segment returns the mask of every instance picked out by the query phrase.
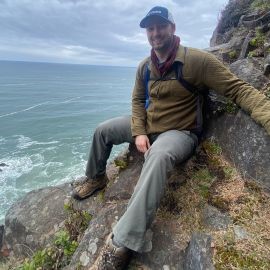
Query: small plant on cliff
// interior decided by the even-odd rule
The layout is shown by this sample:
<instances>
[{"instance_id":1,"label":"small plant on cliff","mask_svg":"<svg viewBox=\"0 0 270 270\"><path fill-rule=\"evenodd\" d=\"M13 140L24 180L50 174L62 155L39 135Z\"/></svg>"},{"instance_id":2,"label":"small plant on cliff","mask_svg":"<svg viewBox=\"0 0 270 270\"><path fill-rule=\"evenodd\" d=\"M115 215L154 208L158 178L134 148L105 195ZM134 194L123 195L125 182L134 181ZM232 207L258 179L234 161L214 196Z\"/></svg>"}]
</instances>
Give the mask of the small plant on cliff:
<instances>
[{"instance_id":1,"label":"small plant on cliff","mask_svg":"<svg viewBox=\"0 0 270 270\"><path fill-rule=\"evenodd\" d=\"M230 100L228 100L226 104L225 111L230 114L236 114L238 110L238 106L233 102Z\"/></svg>"},{"instance_id":2,"label":"small plant on cliff","mask_svg":"<svg viewBox=\"0 0 270 270\"><path fill-rule=\"evenodd\" d=\"M34 253L31 259L26 259L22 265L16 268L16 270L56 270L61 269L65 266L69 264L72 256L78 246L78 241L85 230L88 226L89 222L92 217L88 212L80 210L75 209L72 203L64 204L64 208L67 212L67 217L65 221L65 228L57 232L55 237L53 241L50 245L45 248Z\"/></svg>"},{"instance_id":3,"label":"small plant on cliff","mask_svg":"<svg viewBox=\"0 0 270 270\"><path fill-rule=\"evenodd\" d=\"M248 56L248 58L256 57L256 53L254 51L250 51L247 56Z\"/></svg>"},{"instance_id":4,"label":"small plant on cliff","mask_svg":"<svg viewBox=\"0 0 270 270\"><path fill-rule=\"evenodd\" d=\"M251 7L253 9L266 11L270 9L270 4L269 0L254 0L256 1L252 2Z\"/></svg>"},{"instance_id":5,"label":"small plant on cliff","mask_svg":"<svg viewBox=\"0 0 270 270\"><path fill-rule=\"evenodd\" d=\"M265 36L262 32L257 29L256 30L256 34L254 38L249 42L251 46L258 48L263 48L265 40Z\"/></svg>"},{"instance_id":6,"label":"small plant on cliff","mask_svg":"<svg viewBox=\"0 0 270 270\"><path fill-rule=\"evenodd\" d=\"M64 209L68 212L68 216L65 221L65 226L67 230L72 237L73 239L77 239L87 228L89 223L92 218L92 217L87 211L77 210L74 207L72 203L69 203L64 205Z\"/></svg>"},{"instance_id":7,"label":"small plant on cliff","mask_svg":"<svg viewBox=\"0 0 270 270\"><path fill-rule=\"evenodd\" d=\"M236 59L237 55L236 51L234 50L232 51L230 51L228 55L231 60Z\"/></svg>"},{"instance_id":8,"label":"small plant on cliff","mask_svg":"<svg viewBox=\"0 0 270 270\"><path fill-rule=\"evenodd\" d=\"M22 266L21 266L16 269L21 270L35 270L39 269L45 270L60 269L65 266L70 262L71 257L75 251L78 245L77 241L71 239L71 237L67 230L61 230L57 233L52 245L34 253L31 259L32 260L26 259Z\"/></svg>"},{"instance_id":9,"label":"small plant on cliff","mask_svg":"<svg viewBox=\"0 0 270 270\"><path fill-rule=\"evenodd\" d=\"M123 159L115 159L114 162L115 166L120 168L121 169L126 169L128 165L128 161Z\"/></svg>"}]
</instances>

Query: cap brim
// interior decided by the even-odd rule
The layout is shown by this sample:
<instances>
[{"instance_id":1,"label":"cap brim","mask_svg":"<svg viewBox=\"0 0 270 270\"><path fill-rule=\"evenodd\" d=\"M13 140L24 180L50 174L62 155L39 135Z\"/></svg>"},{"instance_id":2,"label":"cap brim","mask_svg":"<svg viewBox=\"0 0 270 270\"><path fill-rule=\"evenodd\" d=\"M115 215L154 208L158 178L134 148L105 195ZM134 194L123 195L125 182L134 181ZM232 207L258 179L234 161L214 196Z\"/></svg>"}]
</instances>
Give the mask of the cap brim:
<instances>
[{"instance_id":1,"label":"cap brim","mask_svg":"<svg viewBox=\"0 0 270 270\"><path fill-rule=\"evenodd\" d=\"M172 22L163 17L158 15L152 15L150 16L146 16L145 19L144 17L140 23L140 27L142 28L146 28L150 26L153 21L157 22L158 20L161 23L170 23Z\"/></svg>"}]
</instances>

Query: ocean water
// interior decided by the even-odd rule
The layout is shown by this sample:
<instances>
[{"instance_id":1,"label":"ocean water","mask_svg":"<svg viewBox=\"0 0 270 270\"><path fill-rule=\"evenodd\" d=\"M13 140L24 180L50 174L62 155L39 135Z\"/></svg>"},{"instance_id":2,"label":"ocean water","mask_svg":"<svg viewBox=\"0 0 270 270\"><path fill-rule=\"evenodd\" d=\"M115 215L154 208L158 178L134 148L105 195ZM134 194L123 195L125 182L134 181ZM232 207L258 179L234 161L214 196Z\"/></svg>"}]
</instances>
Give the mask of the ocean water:
<instances>
[{"instance_id":1,"label":"ocean water","mask_svg":"<svg viewBox=\"0 0 270 270\"><path fill-rule=\"evenodd\" d=\"M27 192L38 188L67 182L84 173L93 133L97 124L112 117L131 114L131 95L135 77L136 68L57 64L0 61L0 164L4 163L8 166L0 166L0 223L3 223L4 216L11 204L20 198ZM115 157L122 150L124 146L114 148L111 158Z\"/></svg>"}]
</instances>

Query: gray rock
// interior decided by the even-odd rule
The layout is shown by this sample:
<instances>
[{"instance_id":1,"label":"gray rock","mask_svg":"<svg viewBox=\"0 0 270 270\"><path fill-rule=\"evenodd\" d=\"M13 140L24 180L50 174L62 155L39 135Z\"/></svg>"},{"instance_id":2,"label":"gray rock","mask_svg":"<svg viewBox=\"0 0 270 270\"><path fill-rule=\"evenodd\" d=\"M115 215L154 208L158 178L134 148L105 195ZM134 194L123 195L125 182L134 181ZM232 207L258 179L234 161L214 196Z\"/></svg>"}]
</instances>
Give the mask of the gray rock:
<instances>
[{"instance_id":1,"label":"gray rock","mask_svg":"<svg viewBox=\"0 0 270 270\"><path fill-rule=\"evenodd\" d=\"M85 232L83 238L82 238L78 247L74 254L70 263L67 269L75 269L79 262L83 267L87 267L87 270L95 260L105 243L107 236L111 233L113 225L117 222L117 220L123 213L126 208L126 203L122 202L121 204L114 203L110 203L104 206L94 217L90 222L88 229Z\"/></svg>"},{"instance_id":2,"label":"gray rock","mask_svg":"<svg viewBox=\"0 0 270 270\"><path fill-rule=\"evenodd\" d=\"M215 269L212 261L213 252L211 246L211 236L201 233L193 233L191 240L187 249L186 255L186 259L184 263L184 270L213 270Z\"/></svg>"},{"instance_id":3,"label":"gray rock","mask_svg":"<svg viewBox=\"0 0 270 270\"><path fill-rule=\"evenodd\" d=\"M134 145L130 144L129 151L127 155L128 165L128 167L122 171L120 170L119 176L121 176L121 178L119 182L119 177L116 178L113 185L105 192L105 200L126 200L130 198L133 192L135 186L137 182L142 168L143 162L143 154L139 153L136 149Z\"/></svg>"},{"instance_id":4,"label":"gray rock","mask_svg":"<svg viewBox=\"0 0 270 270\"><path fill-rule=\"evenodd\" d=\"M117 178L106 191L104 195L104 203L99 211L91 221L89 226L82 239L79 246L74 254L70 264L65 270L69 270L74 269L79 262L87 269L94 261L99 253L104 244L106 238L118 220L123 214L126 208L126 206L139 177L143 162L143 155L138 153L134 145L130 145L128 156L129 161L129 165L125 170L120 170L119 175ZM183 259L185 246L179 249L179 244L176 240L172 228L176 228L177 224L171 224L171 226L163 222L155 221L150 230L147 231L148 240L144 248L148 252L135 254L131 262L131 265L138 265L159 270L164 265L174 267L177 269L183 269ZM177 181L179 173L177 168L172 174L170 181ZM181 176L179 180L181 183Z\"/></svg>"},{"instance_id":5,"label":"gray rock","mask_svg":"<svg viewBox=\"0 0 270 270\"><path fill-rule=\"evenodd\" d=\"M268 23L270 19L270 11L266 13L261 16L259 15L261 14L256 14L256 16L252 14L246 15L247 16L242 16L239 23L239 26L244 26L251 29L252 28L254 28L258 26L261 26Z\"/></svg>"},{"instance_id":6,"label":"gray rock","mask_svg":"<svg viewBox=\"0 0 270 270\"><path fill-rule=\"evenodd\" d=\"M247 13L249 14L245 14L241 16L238 24L238 27L242 27L245 23L250 22L252 23L253 21L258 19L259 17L260 19L261 13L260 11L254 11L252 12Z\"/></svg>"},{"instance_id":7,"label":"gray rock","mask_svg":"<svg viewBox=\"0 0 270 270\"><path fill-rule=\"evenodd\" d=\"M226 114L221 115L216 118L209 121L207 135L214 138L223 149L223 153L243 174L260 182L267 187L270 188L270 181L269 177L270 173L270 137L263 128L256 123L246 113L241 110L240 109L236 115Z\"/></svg>"},{"instance_id":8,"label":"gray rock","mask_svg":"<svg viewBox=\"0 0 270 270\"><path fill-rule=\"evenodd\" d=\"M248 53L250 50L250 42L251 40L254 36L254 31L249 31L248 35L245 37L241 50L239 57L239 60L247 57Z\"/></svg>"},{"instance_id":9,"label":"gray rock","mask_svg":"<svg viewBox=\"0 0 270 270\"><path fill-rule=\"evenodd\" d=\"M238 240L248 239L249 238L249 234L247 232L243 227L239 226L234 226L234 229L235 239Z\"/></svg>"},{"instance_id":10,"label":"gray rock","mask_svg":"<svg viewBox=\"0 0 270 270\"><path fill-rule=\"evenodd\" d=\"M224 43L224 35L219 33L218 34L218 29L216 26L216 29L214 31L210 40L210 47L213 47L221 44Z\"/></svg>"},{"instance_id":11,"label":"gray rock","mask_svg":"<svg viewBox=\"0 0 270 270\"><path fill-rule=\"evenodd\" d=\"M205 51L206 51L213 54L221 61L223 61L224 53L225 52L230 52L232 49L232 47L230 43L223 43L225 44L218 45L211 47L205 49Z\"/></svg>"},{"instance_id":12,"label":"gray rock","mask_svg":"<svg viewBox=\"0 0 270 270\"><path fill-rule=\"evenodd\" d=\"M253 86L256 88L260 88L264 86L266 84L270 82L270 81L267 77L263 75L263 58L260 59L256 58L244 58L246 59L239 60L235 62L230 65L230 70L235 74L241 79L248 82Z\"/></svg>"},{"instance_id":13,"label":"gray rock","mask_svg":"<svg viewBox=\"0 0 270 270\"><path fill-rule=\"evenodd\" d=\"M153 224L151 228L153 232L153 237L152 241L153 243L152 248L150 252L134 254L131 264L138 265L143 265L151 269L156 270L160 270L164 264L172 269L177 269L182 270L183 266L185 253L184 253L186 246L178 242L173 228L178 225L172 221L165 222L160 220L156 220Z\"/></svg>"},{"instance_id":14,"label":"gray rock","mask_svg":"<svg viewBox=\"0 0 270 270\"><path fill-rule=\"evenodd\" d=\"M212 229L218 230L221 229L226 229L231 223L232 225L232 221L230 217L227 213L223 213L221 212L216 208L212 206L208 205L207 205L204 210L203 213L203 221L205 225Z\"/></svg>"},{"instance_id":15,"label":"gray rock","mask_svg":"<svg viewBox=\"0 0 270 270\"><path fill-rule=\"evenodd\" d=\"M0 162L0 167L2 167L9 166L7 164L2 162L1 164Z\"/></svg>"},{"instance_id":16,"label":"gray rock","mask_svg":"<svg viewBox=\"0 0 270 270\"><path fill-rule=\"evenodd\" d=\"M64 204L70 200L69 194L70 190L69 184L65 184L57 187L49 187L33 191L26 194L24 198L12 205L5 217L5 227L4 242L14 257L23 257L28 255L40 248L43 247L54 238L56 230L57 231L64 226L63 222L66 217L66 212L64 209ZM92 199L79 202L74 201L74 208L86 209L92 213L95 213L96 209L98 209L96 201L94 197Z\"/></svg>"}]
</instances>

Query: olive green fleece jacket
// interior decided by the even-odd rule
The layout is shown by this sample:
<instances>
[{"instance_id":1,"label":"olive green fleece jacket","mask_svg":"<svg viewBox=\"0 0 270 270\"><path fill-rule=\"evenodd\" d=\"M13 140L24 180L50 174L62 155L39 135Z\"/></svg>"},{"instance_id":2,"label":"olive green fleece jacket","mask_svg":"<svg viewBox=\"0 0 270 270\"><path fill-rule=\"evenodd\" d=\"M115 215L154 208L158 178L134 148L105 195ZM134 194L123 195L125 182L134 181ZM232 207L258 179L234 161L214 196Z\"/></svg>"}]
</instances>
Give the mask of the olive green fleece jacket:
<instances>
[{"instance_id":1,"label":"olive green fleece jacket","mask_svg":"<svg viewBox=\"0 0 270 270\"><path fill-rule=\"evenodd\" d=\"M193 130L197 128L201 117L201 110L198 104L198 96L185 89L175 77L175 71L171 70L161 78L155 67L148 57L141 62L137 70L136 78L132 98L132 112L131 127L133 136L155 133L159 133L174 129L179 130ZM239 79L212 54L196 49L188 48L185 54L184 47L180 45L175 60L183 63L183 78L191 84L200 88L206 87L212 89L230 99L251 115L253 119L264 127L270 136L270 100L264 95L247 83ZM148 84L148 89L150 100L149 106L147 110L145 108L145 92L144 79L145 65L149 62L150 76Z\"/></svg>"}]
</instances>

